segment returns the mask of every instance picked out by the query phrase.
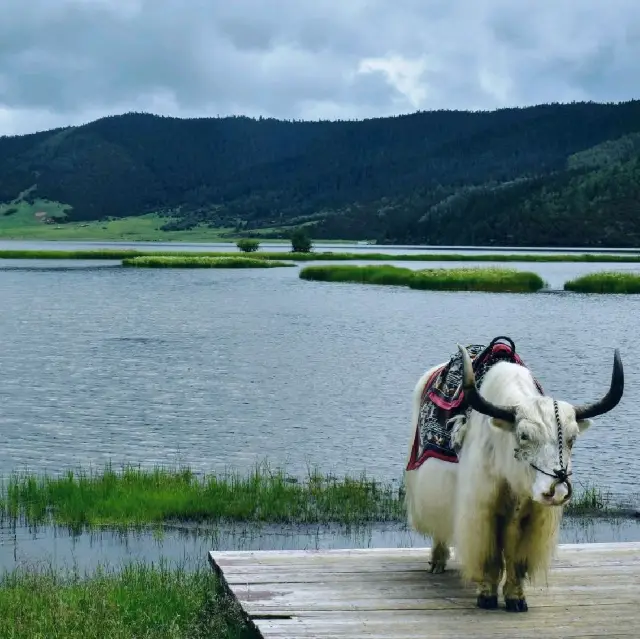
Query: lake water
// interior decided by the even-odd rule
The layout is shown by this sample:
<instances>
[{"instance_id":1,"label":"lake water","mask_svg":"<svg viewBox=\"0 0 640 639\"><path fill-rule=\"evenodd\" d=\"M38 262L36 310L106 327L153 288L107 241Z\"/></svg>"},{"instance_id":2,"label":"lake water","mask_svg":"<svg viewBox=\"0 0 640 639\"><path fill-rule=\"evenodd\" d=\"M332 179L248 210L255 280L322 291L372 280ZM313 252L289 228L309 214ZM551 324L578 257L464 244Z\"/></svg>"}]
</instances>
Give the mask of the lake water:
<instances>
[{"instance_id":1,"label":"lake water","mask_svg":"<svg viewBox=\"0 0 640 639\"><path fill-rule=\"evenodd\" d=\"M0 475L18 469L56 472L76 465L102 467L106 461L169 465L188 464L198 471L242 469L265 458L301 476L310 465L341 474L366 472L382 479L401 479L410 431L411 391L425 369L448 358L460 343L486 343L496 335L509 335L548 393L575 403L596 399L609 388L614 347L620 347L625 365L625 397L613 412L597 419L575 448L575 480L594 483L633 500L640 480L640 427L637 423L640 296L593 296L573 294L498 294L414 291L402 288L307 282L298 279L298 268L253 270L123 269L111 262L0 260ZM578 274L613 268L640 271L640 264L523 263L510 266L537 271L554 290ZM99 246L86 243L0 242L0 248L83 248ZM412 268L455 265L451 263L397 263ZM367 250L405 252L399 248L361 247ZM192 245L200 249L219 250L217 246Z\"/></svg>"},{"instance_id":2,"label":"lake water","mask_svg":"<svg viewBox=\"0 0 640 639\"><path fill-rule=\"evenodd\" d=\"M160 533L145 531L120 533L108 530L73 534L62 528L5 528L0 525L0 572L17 568L56 569L76 569L79 573L91 572L99 566L117 567L130 562L156 562L163 561L191 568L203 567L209 551L245 550L321 550L341 548L410 547L428 547L431 542L400 524L381 524L352 530L337 526L296 526L266 525L260 528L239 526L207 527L190 526L166 528ZM567 518L562 521L559 543L592 543L640 541L640 520L616 520Z\"/></svg>"}]
</instances>

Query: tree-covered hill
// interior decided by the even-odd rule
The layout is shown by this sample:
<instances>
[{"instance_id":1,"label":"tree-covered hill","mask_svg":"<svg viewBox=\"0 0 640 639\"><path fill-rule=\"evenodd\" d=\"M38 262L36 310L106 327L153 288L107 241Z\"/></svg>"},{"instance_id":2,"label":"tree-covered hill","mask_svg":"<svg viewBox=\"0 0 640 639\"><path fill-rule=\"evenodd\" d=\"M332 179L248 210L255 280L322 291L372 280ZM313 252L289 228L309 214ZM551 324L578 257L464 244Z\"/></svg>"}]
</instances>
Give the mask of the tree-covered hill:
<instances>
[{"instance_id":1,"label":"tree-covered hill","mask_svg":"<svg viewBox=\"0 0 640 639\"><path fill-rule=\"evenodd\" d=\"M134 113L104 118L79 127L69 127L24 136L0 137L0 203L21 198L42 198L68 205L66 221L81 221L158 212L167 215L167 229L191 228L198 224L233 227L244 233L266 228L281 236L285 227L306 223L315 238L376 239L381 242L449 244L640 246L640 100L616 104L581 103L544 105L487 112L438 111L360 121L283 121L242 117L181 119Z\"/></svg>"}]
</instances>

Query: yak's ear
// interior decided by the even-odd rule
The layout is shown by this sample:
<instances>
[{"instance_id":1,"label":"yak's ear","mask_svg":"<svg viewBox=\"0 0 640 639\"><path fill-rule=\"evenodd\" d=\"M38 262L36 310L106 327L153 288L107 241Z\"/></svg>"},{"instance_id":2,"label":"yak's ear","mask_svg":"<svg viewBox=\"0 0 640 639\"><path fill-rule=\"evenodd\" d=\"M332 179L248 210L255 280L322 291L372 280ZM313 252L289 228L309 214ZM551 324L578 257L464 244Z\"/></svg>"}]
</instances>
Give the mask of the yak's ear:
<instances>
[{"instance_id":1,"label":"yak's ear","mask_svg":"<svg viewBox=\"0 0 640 639\"><path fill-rule=\"evenodd\" d=\"M493 426L497 428L506 432L511 432L515 429L516 425L515 421L508 421L493 417L491 417L490 421Z\"/></svg>"},{"instance_id":2,"label":"yak's ear","mask_svg":"<svg viewBox=\"0 0 640 639\"><path fill-rule=\"evenodd\" d=\"M580 434L583 434L592 424L592 420L590 419L582 419L584 420L579 420L577 423Z\"/></svg>"}]
</instances>

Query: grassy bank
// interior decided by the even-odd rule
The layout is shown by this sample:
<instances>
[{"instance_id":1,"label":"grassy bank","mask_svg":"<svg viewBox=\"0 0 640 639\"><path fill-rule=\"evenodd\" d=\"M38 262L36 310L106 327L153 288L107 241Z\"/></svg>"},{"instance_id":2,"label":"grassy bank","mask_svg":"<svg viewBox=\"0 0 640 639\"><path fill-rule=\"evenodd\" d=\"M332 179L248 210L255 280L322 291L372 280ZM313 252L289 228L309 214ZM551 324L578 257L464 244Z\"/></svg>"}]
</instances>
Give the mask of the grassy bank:
<instances>
[{"instance_id":1,"label":"grassy bank","mask_svg":"<svg viewBox=\"0 0 640 639\"><path fill-rule=\"evenodd\" d=\"M120 571L99 570L89 577L71 573L59 574L51 570L43 572L20 570L5 574L0 581L0 636L18 639L50 638L81 639L101 639L108 637L123 639L166 637L174 639L249 639L256 636L244 620L240 607L224 593L214 573L206 565L196 572L142 564L130 564Z\"/></svg>"},{"instance_id":2,"label":"grassy bank","mask_svg":"<svg viewBox=\"0 0 640 639\"><path fill-rule=\"evenodd\" d=\"M614 272L602 272L600 273L594 273L579 277L564 284L564 290L576 292L591 293L597 293L640 294L640 273Z\"/></svg>"},{"instance_id":3,"label":"grassy bank","mask_svg":"<svg viewBox=\"0 0 640 639\"><path fill-rule=\"evenodd\" d=\"M30 523L45 522L50 515L55 523L73 526L124 525L181 521L236 521L302 523L334 523L355 524L380 521L393 521L401 518L403 509L397 488L364 478L332 478L314 472L303 482L295 482L282 471L270 471L258 467L245 476L237 474L197 476L189 470L174 471L157 468L150 471L128 466L118 473L108 466L102 473L71 472L61 477L16 473L3 483L1 491L0 513L7 518L25 520Z\"/></svg>"},{"instance_id":4,"label":"grassy bank","mask_svg":"<svg viewBox=\"0 0 640 639\"><path fill-rule=\"evenodd\" d=\"M364 477L329 477L313 471L304 481L298 481L280 470L274 472L259 466L246 475L233 474L197 476L188 469L172 470L159 468L148 470L128 466L117 473L109 466L102 472L70 472L62 476L53 476L18 473L5 480L1 487L0 514L9 521L24 521L31 524L53 522L78 529L83 527L112 526L118 527L180 521L236 522L305 524L310 523L334 523L354 526L386 521L404 521L405 517L402 488ZM582 491L577 490L568 512L583 514L612 512L616 509L598 489L589 488Z\"/></svg>"},{"instance_id":5,"label":"grassy bank","mask_svg":"<svg viewBox=\"0 0 640 639\"><path fill-rule=\"evenodd\" d=\"M295 266L292 262L288 262L237 256L233 255L222 257L194 257L166 256L145 256L122 259L122 265L126 267L159 268L259 268L290 267Z\"/></svg>"},{"instance_id":6,"label":"grassy bank","mask_svg":"<svg viewBox=\"0 0 640 639\"><path fill-rule=\"evenodd\" d=\"M419 261L432 262L436 261L453 262L579 262L598 263L640 263L640 255L576 254L481 254L475 255L447 253L413 253L396 255L385 253L315 251L308 253L299 253L284 251L259 251L251 254L251 258L302 261L399 261L412 262ZM0 250L0 259L124 259L136 257L168 255L180 257L221 257L240 254L238 252L206 251L202 252L173 250L169 251L152 251L121 249L61 250Z\"/></svg>"},{"instance_id":7,"label":"grassy bank","mask_svg":"<svg viewBox=\"0 0 640 639\"><path fill-rule=\"evenodd\" d=\"M300 271L300 279L328 282L353 282L383 285L396 285L423 290L473 291L500 292L530 292L540 290L544 285L543 279L535 273L504 268L467 268L414 270L385 265L356 266L350 265L322 265L306 267Z\"/></svg>"},{"instance_id":8,"label":"grassy bank","mask_svg":"<svg viewBox=\"0 0 640 639\"><path fill-rule=\"evenodd\" d=\"M69 207L56 202L36 198L32 203L22 200L0 205L0 239L58 241L202 241L231 242L229 234L233 232L233 228L214 228L203 225L191 229L179 231L164 231L160 228L171 219L154 214L93 221L54 223L51 218L65 218Z\"/></svg>"}]
</instances>

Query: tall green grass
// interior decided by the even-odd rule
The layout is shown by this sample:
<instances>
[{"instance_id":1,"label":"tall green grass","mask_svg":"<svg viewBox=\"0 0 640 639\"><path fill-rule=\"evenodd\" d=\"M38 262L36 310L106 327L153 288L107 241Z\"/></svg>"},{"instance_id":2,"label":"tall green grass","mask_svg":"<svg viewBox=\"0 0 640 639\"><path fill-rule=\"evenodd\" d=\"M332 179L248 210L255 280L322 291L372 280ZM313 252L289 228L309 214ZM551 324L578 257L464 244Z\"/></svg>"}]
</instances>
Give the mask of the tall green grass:
<instances>
[{"instance_id":1,"label":"tall green grass","mask_svg":"<svg viewBox=\"0 0 640 639\"><path fill-rule=\"evenodd\" d=\"M251 254L251 258L303 261L329 260L334 261L445 261L468 262L583 262L606 263L640 263L640 255L636 254L621 255L601 254L490 254L422 253L399 254L354 252L335 252L325 251L321 252L299 253L280 251L271 252L259 251ZM66 250L20 250L0 250L0 259L82 259L86 260L97 259L123 259L136 257L168 255L183 257L225 257L236 253L218 251L202 252L174 251L148 251L124 249L98 249L70 251Z\"/></svg>"},{"instance_id":2,"label":"tall green grass","mask_svg":"<svg viewBox=\"0 0 640 639\"><path fill-rule=\"evenodd\" d=\"M640 294L640 273L616 272L600 272L582 276L564 283L564 290L576 292L591 293L636 294Z\"/></svg>"},{"instance_id":3,"label":"tall green grass","mask_svg":"<svg viewBox=\"0 0 640 639\"><path fill-rule=\"evenodd\" d=\"M540 276L535 273L504 268L469 268L413 270L386 265L382 266L373 265L367 266L339 265L315 266L307 267L301 270L299 275L301 279L330 282L353 282L384 285L398 285L421 290L477 291L494 292L532 292L543 288L544 282Z\"/></svg>"},{"instance_id":4,"label":"tall green grass","mask_svg":"<svg viewBox=\"0 0 640 639\"><path fill-rule=\"evenodd\" d=\"M291 267L296 265L289 262L234 256L228 256L220 257L163 256L144 256L122 259L122 265L126 267L165 268L258 268Z\"/></svg>"},{"instance_id":5,"label":"tall green grass","mask_svg":"<svg viewBox=\"0 0 640 639\"><path fill-rule=\"evenodd\" d=\"M0 580L0 636L15 639L139 639L155 637L178 639L249 639L256 636L247 623L238 603L225 593L216 575L205 566L195 571L133 563L118 571L101 568L89 576L71 572L59 574L53 570L41 571L20 569L4 575Z\"/></svg>"},{"instance_id":6,"label":"tall green grass","mask_svg":"<svg viewBox=\"0 0 640 639\"><path fill-rule=\"evenodd\" d=\"M259 465L246 475L235 473L195 475L189 468L175 470L156 468L147 470L127 465L117 472L109 465L101 472L70 471L60 477L28 473L14 473L1 484L0 516L9 522L33 524L55 523L79 531L101 526L124 528L181 521L200 522L234 522L298 524L335 524L358 526L382 522L397 522L405 520L403 487L361 476L340 478L311 471L305 479L300 481L281 470L272 470L266 465ZM582 514L612 512L616 509L598 489L589 487L581 492L577 491L567 512Z\"/></svg>"},{"instance_id":7,"label":"tall green grass","mask_svg":"<svg viewBox=\"0 0 640 639\"><path fill-rule=\"evenodd\" d=\"M300 279L327 282L350 282L386 285L399 285L408 286L418 272L412 269L386 265L369 265L365 266L347 265L315 265L301 268L299 275Z\"/></svg>"},{"instance_id":8,"label":"tall green grass","mask_svg":"<svg viewBox=\"0 0 640 639\"><path fill-rule=\"evenodd\" d=\"M621 511L621 508L616 509L611 506L611 498L596 486L588 485L575 494L569 503L565 508L565 513L571 515L593 515L602 513L606 514L615 510Z\"/></svg>"},{"instance_id":9,"label":"tall green grass","mask_svg":"<svg viewBox=\"0 0 640 639\"><path fill-rule=\"evenodd\" d=\"M11 520L23 520L29 523L47 522L51 517L55 523L75 527L103 525L124 526L175 521L242 521L296 523L338 523L354 525L369 522L399 520L404 509L397 488L368 478L332 477L311 471L305 481L298 482L281 470L273 471L258 465L247 475L233 474L196 476L190 469L175 471L158 468L149 470L128 466L117 473L108 465L102 473L78 471L56 477L26 473L13 474L1 484L0 515Z\"/></svg>"}]
</instances>

